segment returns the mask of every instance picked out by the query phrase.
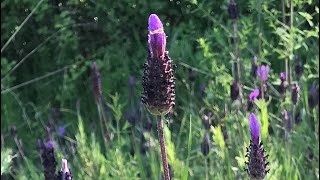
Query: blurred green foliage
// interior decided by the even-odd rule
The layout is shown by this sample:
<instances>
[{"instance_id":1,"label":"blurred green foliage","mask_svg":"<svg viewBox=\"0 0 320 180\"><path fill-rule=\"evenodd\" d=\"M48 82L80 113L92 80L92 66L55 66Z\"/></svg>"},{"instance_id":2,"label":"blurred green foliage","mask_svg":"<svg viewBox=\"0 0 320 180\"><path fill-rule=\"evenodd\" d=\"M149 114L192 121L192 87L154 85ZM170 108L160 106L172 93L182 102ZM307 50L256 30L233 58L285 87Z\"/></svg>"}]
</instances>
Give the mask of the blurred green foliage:
<instances>
[{"instance_id":1,"label":"blurred green foliage","mask_svg":"<svg viewBox=\"0 0 320 180\"><path fill-rule=\"evenodd\" d=\"M167 37L167 49L176 66L176 106L165 132L171 174L177 179L247 179L245 168L245 153L250 139L248 123L249 111L244 110L239 101L230 102L230 86L235 76L232 65L236 58L234 36L239 38L238 46L242 65L241 78L243 90L243 99L247 100L250 92L259 86L259 81L250 76L250 69L253 56L258 56L258 63L268 63L271 68L268 83L271 99L268 103L261 101L258 109L254 110L262 126L264 147L269 155L270 172L265 179L319 179L319 118L318 107L312 111L308 107L308 93L312 82L318 87L319 73L319 1L277 0L264 1L260 0L237 1L240 14L235 33L233 23L228 16L228 0L210 1L185 1L169 0L165 1L127 0L118 1L104 0L100 1L92 0L50 0L46 1L22 0L2 0L1 5L1 177L12 177L16 179L43 179L43 169L36 146L38 138L45 139L47 125L54 128L52 134L60 170L62 157L67 159L75 179L159 179L163 175L156 128L156 121L140 103L141 83L144 62L147 56L147 26L148 16L152 13L156 13L164 23ZM280 72L285 71L285 60L289 60L292 80L301 86L300 100L294 111L301 113L302 123L294 125L286 141L283 136L282 110L292 108L289 89L285 97L281 97L277 91ZM99 112L92 91L91 63L96 60L102 78L103 96L103 107L112 141L105 145L101 134L99 120ZM205 158L201 153L201 142L206 131L210 134L212 141L209 155ZM295 54L300 57L304 65L303 76L299 78L294 74ZM22 157L10 132L12 124L17 126L17 137L26 157ZM211 111L212 131L203 127L202 118ZM134 76L133 95L130 94L129 75ZM65 135L59 135L57 127L64 125L66 129ZM189 80L190 68L195 72L195 81ZM134 111L134 123L127 122ZM290 1L295 6L290 14ZM200 85L205 86L205 92L201 92Z\"/></svg>"}]
</instances>

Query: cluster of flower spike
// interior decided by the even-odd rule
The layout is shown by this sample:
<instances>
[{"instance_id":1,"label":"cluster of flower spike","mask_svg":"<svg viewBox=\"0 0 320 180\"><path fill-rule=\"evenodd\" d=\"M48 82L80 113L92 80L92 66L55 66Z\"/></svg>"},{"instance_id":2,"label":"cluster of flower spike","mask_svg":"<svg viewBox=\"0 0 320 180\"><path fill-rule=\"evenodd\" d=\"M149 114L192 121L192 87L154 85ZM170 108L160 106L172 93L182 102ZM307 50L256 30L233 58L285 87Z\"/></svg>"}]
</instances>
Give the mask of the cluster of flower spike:
<instances>
[{"instance_id":1,"label":"cluster of flower spike","mask_svg":"<svg viewBox=\"0 0 320 180\"><path fill-rule=\"evenodd\" d=\"M149 54L146 62L144 66L143 86L142 101L148 109L152 114L157 115L166 114L171 111L175 104L175 87L174 66L169 56L167 51L165 51L166 40L166 36L163 30L163 25L157 15L153 14L149 16Z\"/></svg>"},{"instance_id":2,"label":"cluster of flower spike","mask_svg":"<svg viewBox=\"0 0 320 180\"><path fill-rule=\"evenodd\" d=\"M260 142L260 129L258 121L256 117L252 112L249 117L249 122L251 138L249 147L247 148L247 152L246 157L248 157L247 168L245 169L250 177L254 179L263 179L265 176L269 171L268 169L267 171L267 165L270 163L267 160L268 155L265 155L265 151L262 145L262 142Z\"/></svg>"}]
</instances>

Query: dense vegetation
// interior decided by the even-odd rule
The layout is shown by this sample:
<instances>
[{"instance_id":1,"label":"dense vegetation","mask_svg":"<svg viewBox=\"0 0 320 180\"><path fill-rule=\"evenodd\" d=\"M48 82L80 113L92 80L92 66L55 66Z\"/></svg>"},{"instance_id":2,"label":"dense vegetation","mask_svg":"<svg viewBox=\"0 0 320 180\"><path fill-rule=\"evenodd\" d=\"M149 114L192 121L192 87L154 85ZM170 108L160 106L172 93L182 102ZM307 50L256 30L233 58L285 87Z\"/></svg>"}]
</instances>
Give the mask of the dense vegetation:
<instances>
[{"instance_id":1,"label":"dense vegetation","mask_svg":"<svg viewBox=\"0 0 320 180\"><path fill-rule=\"evenodd\" d=\"M140 101L142 89L143 66L148 54L148 18L151 13L156 13L164 23L169 54L176 66L176 100L174 110L167 117L168 125L164 128L171 175L174 179L247 179L246 164L246 149L250 144L249 114L254 113L260 122L262 143L267 153L270 171L264 179L319 179L319 115L318 111L319 63L319 1L305 0L260 0L236 1L238 14L231 10L229 0L209 1L191 0L187 1L105 0L101 1L91 0L38 0L2 0L1 5L1 179L44 179L43 143L52 142L57 163L57 172L61 167L61 158L67 159L74 179L161 179L163 173L155 119ZM98 101L93 91L95 86L91 67L94 61L101 75L102 101ZM263 84L251 67L270 66L268 80ZM262 96L250 102L249 97L252 90L266 88ZM109 141L102 135L104 127L108 130ZM280 72L285 72L285 79L280 78Z\"/></svg>"}]
</instances>

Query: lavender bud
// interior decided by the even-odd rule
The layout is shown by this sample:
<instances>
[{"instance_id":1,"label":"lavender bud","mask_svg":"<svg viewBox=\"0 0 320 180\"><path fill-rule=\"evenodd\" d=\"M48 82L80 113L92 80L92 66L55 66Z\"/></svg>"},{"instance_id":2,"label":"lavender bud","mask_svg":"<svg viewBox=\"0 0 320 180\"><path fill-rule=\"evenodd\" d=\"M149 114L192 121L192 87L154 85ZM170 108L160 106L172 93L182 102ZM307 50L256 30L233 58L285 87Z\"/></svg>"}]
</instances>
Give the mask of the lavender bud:
<instances>
[{"instance_id":1,"label":"lavender bud","mask_svg":"<svg viewBox=\"0 0 320 180\"><path fill-rule=\"evenodd\" d=\"M62 159L62 167L60 171L58 173L57 179L62 180L72 180L72 177L71 170L68 168L67 161L66 159Z\"/></svg>"},{"instance_id":2,"label":"lavender bud","mask_svg":"<svg viewBox=\"0 0 320 180\"><path fill-rule=\"evenodd\" d=\"M209 154L210 148L210 141L209 137L207 133L205 133L203 140L201 144L201 151L204 156L207 156Z\"/></svg>"},{"instance_id":3,"label":"lavender bud","mask_svg":"<svg viewBox=\"0 0 320 180\"><path fill-rule=\"evenodd\" d=\"M295 82L292 86L291 97L291 99L294 105L296 105L299 99L300 95L299 96L300 90L300 88L298 84L296 83Z\"/></svg>"},{"instance_id":4,"label":"lavender bud","mask_svg":"<svg viewBox=\"0 0 320 180\"><path fill-rule=\"evenodd\" d=\"M253 107L254 105L254 101L258 98L260 93L259 94L259 89L256 89L250 93L249 97L248 106L247 104L248 107L247 108L249 112Z\"/></svg>"},{"instance_id":5,"label":"lavender bud","mask_svg":"<svg viewBox=\"0 0 320 180\"><path fill-rule=\"evenodd\" d=\"M267 165L269 164L267 161L267 156L264 155L265 151L260 142L260 129L258 121L256 117L252 112L249 117L249 123L251 138L250 145L248 149L247 147L247 153L246 157L248 157L247 168L246 170L249 176L254 179L263 179L268 172L270 170L266 170Z\"/></svg>"},{"instance_id":6,"label":"lavender bud","mask_svg":"<svg viewBox=\"0 0 320 180\"><path fill-rule=\"evenodd\" d=\"M317 100L316 95L316 90L314 82L311 86L308 98L309 109L310 108L311 110L317 105L316 98Z\"/></svg>"},{"instance_id":7,"label":"lavender bud","mask_svg":"<svg viewBox=\"0 0 320 180\"><path fill-rule=\"evenodd\" d=\"M163 31L163 26L159 18L155 14L151 14L149 18L149 46L150 52L146 62L144 65L143 88L142 98L141 99L151 113L155 115L164 115L171 111L175 104L175 87L174 66L169 56L167 51L165 51L165 35Z\"/></svg>"},{"instance_id":8,"label":"lavender bud","mask_svg":"<svg viewBox=\"0 0 320 180\"><path fill-rule=\"evenodd\" d=\"M164 32L163 25L161 21L157 15L153 14L151 14L149 18L149 22L148 31L149 31L148 38L149 50L151 58L159 58L159 57L164 55L164 53L166 45L166 36Z\"/></svg>"},{"instance_id":9,"label":"lavender bud","mask_svg":"<svg viewBox=\"0 0 320 180\"><path fill-rule=\"evenodd\" d=\"M228 12L230 19L234 20L238 18L239 18L238 6L237 5L235 2L235 0L230 0L228 7Z\"/></svg>"},{"instance_id":10,"label":"lavender bud","mask_svg":"<svg viewBox=\"0 0 320 180\"><path fill-rule=\"evenodd\" d=\"M258 57L254 56L252 61L251 68L251 72L250 73L253 78L256 78L257 74L257 68L258 70L257 62L257 58Z\"/></svg>"},{"instance_id":11,"label":"lavender bud","mask_svg":"<svg viewBox=\"0 0 320 180\"><path fill-rule=\"evenodd\" d=\"M302 121L302 117L300 111L298 111L295 115L295 122L296 124L300 124Z\"/></svg>"},{"instance_id":12,"label":"lavender bud","mask_svg":"<svg viewBox=\"0 0 320 180\"><path fill-rule=\"evenodd\" d=\"M195 81L196 75L196 73L193 69L189 69L189 79L191 82Z\"/></svg>"},{"instance_id":13,"label":"lavender bud","mask_svg":"<svg viewBox=\"0 0 320 180\"><path fill-rule=\"evenodd\" d=\"M14 124L11 128L11 135L14 137L16 137L17 130L15 125Z\"/></svg>"},{"instance_id":14,"label":"lavender bud","mask_svg":"<svg viewBox=\"0 0 320 180\"><path fill-rule=\"evenodd\" d=\"M101 78L100 73L97 68L96 62L93 62L92 67L92 72L93 84L93 88L94 96L95 96L97 100L101 99L102 93L102 89Z\"/></svg>"},{"instance_id":15,"label":"lavender bud","mask_svg":"<svg viewBox=\"0 0 320 180\"><path fill-rule=\"evenodd\" d=\"M65 126L61 125L63 126L59 126L58 129L58 134L61 136L63 136L65 132Z\"/></svg>"},{"instance_id":16,"label":"lavender bud","mask_svg":"<svg viewBox=\"0 0 320 180\"><path fill-rule=\"evenodd\" d=\"M257 75L260 77L262 82L264 83L268 80L268 76L270 69L268 65L260 65L262 66L258 67L257 71Z\"/></svg>"},{"instance_id":17,"label":"lavender bud","mask_svg":"<svg viewBox=\"0 0 320 180\"><path fill-rule=\"evenodd\" d=\"M48 141L43 150L42 153L41 158L42 156L42 164L44 168L44 172L45 180L54 180L56 176L55 174L57 163L55 156L54 151L53 145L51 141Z\"/></svg>"},{"instance_id":18,"label":"lavender bud","mask_svg":"<svg viewBox=\"0 0 320 180\"><path fill-rule=\"evenodd\" d=\"M202 123L205 128L206 129L210 129L210 127L212 123L212 113L210 112L207 114L202 115L202 118L201 116Z\"/></svg>"},{"instance_id":19,"label":"lavender bud","mask_svg":"<svg viewBox=\"0 0 320 180\"><path fill-rule=\"evenodd\" d=\"M237 99L238 99L239 95L239 89L240 89L238 81L233 81L233 82L231 86L231 100L234 101Z\"/></svg>"},{"instance_id":20,"label":"lavender bud","mask_svg":"<svg viewBox=\"0 0 320 180\"><path fill-rule=\"evenodd\" d=\"M287 88L288 84L286 80L286 76L285 72L281 72L280 75L281 84L280 84L279 88L279 92L280 94L284 94Z\"/></svg>"},{"instance_id":21,"label":"lavender bud","mask_svg":"<svg viewBox=\"0 0 320 180\"><path fill-rule=\"evenodd\" d=\"M303 68L303 64L301 60L300 56L296 55L295 58L295 72L298 78L300 78L303 73L304 69Z\"/></svg>"}]
</instances>

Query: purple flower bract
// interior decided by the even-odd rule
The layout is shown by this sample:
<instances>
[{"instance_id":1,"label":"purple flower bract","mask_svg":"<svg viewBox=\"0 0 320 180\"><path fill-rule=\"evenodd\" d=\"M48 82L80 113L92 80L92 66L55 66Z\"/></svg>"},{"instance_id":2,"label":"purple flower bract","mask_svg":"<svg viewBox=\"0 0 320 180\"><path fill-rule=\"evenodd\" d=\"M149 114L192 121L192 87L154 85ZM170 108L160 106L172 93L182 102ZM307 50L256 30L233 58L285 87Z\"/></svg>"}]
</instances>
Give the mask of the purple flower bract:
<instances>
[{"instance_id":1,"label":"purple flower bract","mask_svg":"<svg viewBox=\"0 0 320 180\"><path fill-rule=\"evenodd\" d=\"M149 17L149 21L148 32L149 30L148 39L149 49L152 58L158 58L159 56L163 56L165 50L166 42L166 36L164 32L163 25L161 21L157 15L153 14L152 13Z\"/></svg>"},{"instance_id":2,"label":"purple flower bract","mask_svg":"<svg viewBox=\"0 0 320 180\"><path fill-rule=\"evenodd\" d=\"M254 113L251 113L249 116L249 123L251 138L253 144L259 144L260 138L260 128L259 123L257 119L257 118Z\"/></svg>"}]
</instances>

